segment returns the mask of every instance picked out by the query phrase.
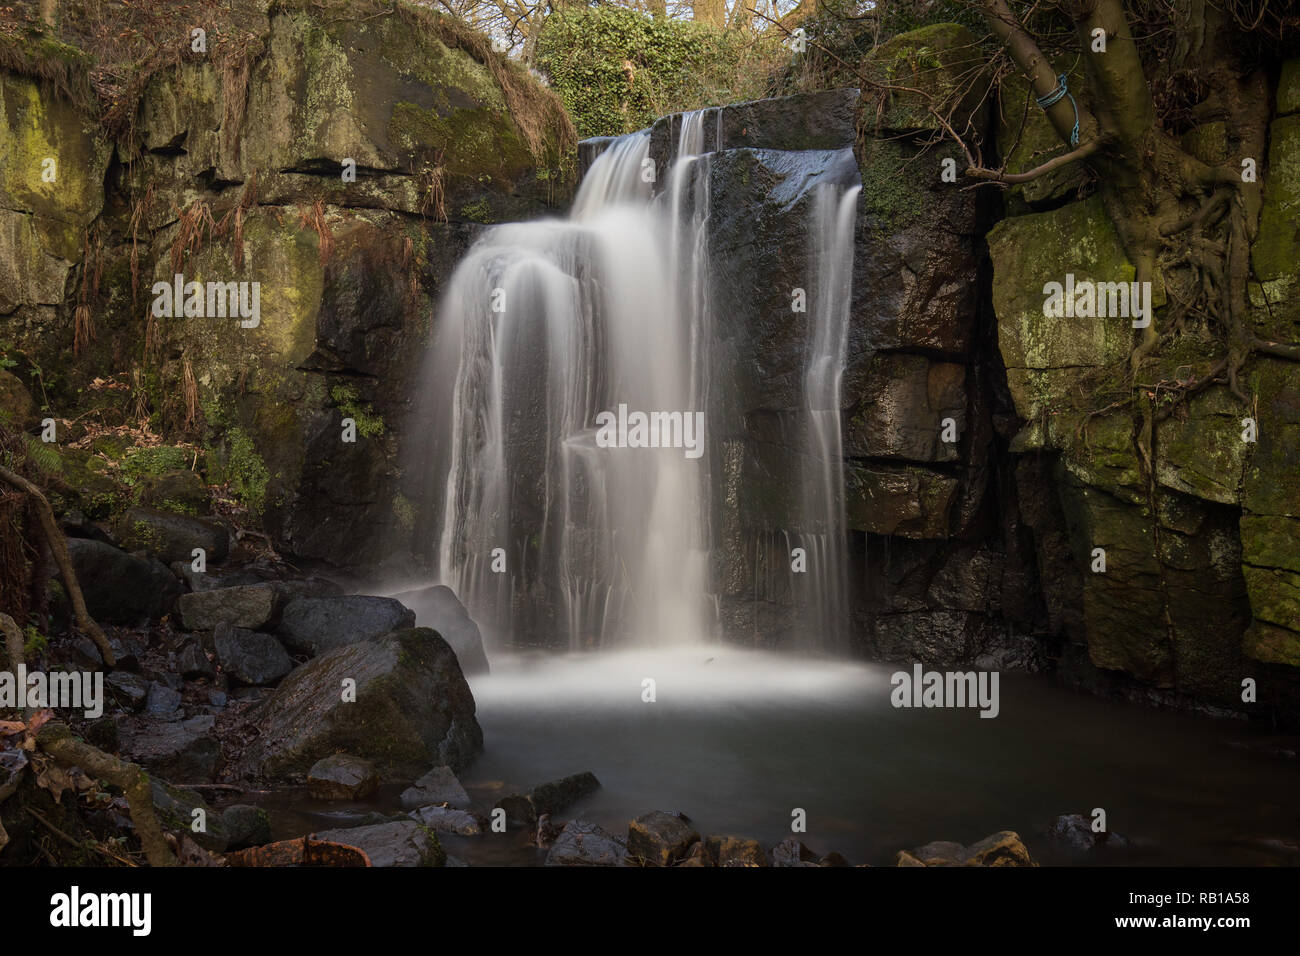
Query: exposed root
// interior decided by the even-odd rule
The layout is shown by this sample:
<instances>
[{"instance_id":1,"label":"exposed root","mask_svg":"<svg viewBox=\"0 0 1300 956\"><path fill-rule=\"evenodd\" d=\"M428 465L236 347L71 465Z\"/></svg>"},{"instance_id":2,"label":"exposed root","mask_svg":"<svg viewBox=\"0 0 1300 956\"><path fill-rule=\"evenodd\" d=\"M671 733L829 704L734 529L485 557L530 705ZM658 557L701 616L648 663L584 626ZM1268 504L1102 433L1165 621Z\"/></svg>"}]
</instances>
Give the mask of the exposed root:
<instances>
[{"instance_id":1,"label":"exposed root","mask_svg":"<svg viewBox=\"0 0 1300 956\"><path fill-rule=\"evenodd\" d=\"M48 544L63 577L65 589L72 604L77 627L94 641L106 665L111 668L116 666L115 655L104 632L89 614L67 548L66 540L59 528L47 498L38 487L20 475L0 465L0 478L29 496L35 502L37 514Z\"/></svg>"},{"instance_id":2,"label":"exposed root","mask_svg":"<svg viewBox=\"0 0 1300 956\"><path fill-rule=\"evenodd\" d=\"M89 776L100 779L123 790L127 800L132 820L146 856L151 866L173 866L177 864L155 812L150 777L137 765L125 762L74 737L68 727L61 722L53 721L44 725L37 735L38 746L63 766L76 766Z\"/></svg>"}]
</instances>

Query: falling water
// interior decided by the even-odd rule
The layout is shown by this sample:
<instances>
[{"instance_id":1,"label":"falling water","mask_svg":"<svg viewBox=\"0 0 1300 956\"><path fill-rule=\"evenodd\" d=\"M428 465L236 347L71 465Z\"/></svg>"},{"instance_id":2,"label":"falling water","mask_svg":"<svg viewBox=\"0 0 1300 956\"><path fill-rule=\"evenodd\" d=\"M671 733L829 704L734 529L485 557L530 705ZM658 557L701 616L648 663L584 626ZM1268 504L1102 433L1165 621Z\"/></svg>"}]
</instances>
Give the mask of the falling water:
<instances>
[{"instance_id":1,"label":"falling water","mask_svg":"<svg viewBox=\"0 0 1300 956\"><path fill-rule=\"evenodd\" d=\"M727 382L715 380L709 244L711 146L722 138L719 110L685 113L663 191L655 197L647 131L618 138L592 164L567 219L498 226L486 231L456 269L440 307L437 336L425 374L430 457L424 474L441 505L435 536L437 577L457 591L490 637L522 644L561 634L574 649L623 643L650 646L709 640L716 629L715 597L709 593L708 557L713 546L708 467L718 437L709 433L710 411ZM814 212L813 336L806 379L810 469L805 481L806 519L818 543L817 602L828 615L816 623L828 634L843 605L843 510L838 414L839 379L844 359L851 251L852 200L840 190L826 189ZM688 455L682 447L601 447L598 416L624 406L632 412L704 415L701 455Z\"/></svg>"},{"instance_id":2,"label":"falling water","mask_svg":"<svg viewBox=\"0 0 1300 956\"><path fill-rule=\"evenodd\" d=\"M859 186L842 191L824 185L816 190L810 234L810 264L815 271L812 301L812 325L804 377L807 449L802 479L804 535L811 570L813 622L818 645L828 649L842 648L847 635L848 589L841 422L841 381L846 359L852 277L853 232Z\"/></svg>"}]
</instances>

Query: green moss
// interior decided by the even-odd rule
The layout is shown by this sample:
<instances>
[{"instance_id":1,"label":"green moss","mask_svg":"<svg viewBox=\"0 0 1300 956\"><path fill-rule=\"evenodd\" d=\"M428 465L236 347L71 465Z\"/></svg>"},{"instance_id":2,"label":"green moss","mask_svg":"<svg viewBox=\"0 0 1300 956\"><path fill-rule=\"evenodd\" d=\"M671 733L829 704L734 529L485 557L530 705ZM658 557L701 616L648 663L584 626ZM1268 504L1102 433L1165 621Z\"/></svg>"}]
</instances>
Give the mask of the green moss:
<instances>
[{"instance_id":1,"label":"green moss","mask_svg":"<svg viewBox=\"0 0 1300 956\"><path fill-rule=\"evenodd\" d=\"M261 515L264 507L267 484L270 477L262 458L256 451L253 441L242 429L233 428L228 435L229 447L225 477L231 488L252 513Z\"/></svg>"},{"instance_id":2,"label":"green moss","mask_svg":"<svg viewBox=\"0 0 1300 956\"><path fill-rule=\"evenodd\" d=\"M459 213L461 219L471 221L483 223L489 223L493 222L490 206L483 197L462 206Z\"/></svg>"},{"instance_id":3,"label":"green moss","mask_svg":"<svg viewBox=\"0 0 1300 956\"><path fill-rule=\"evenodd\" d=\"M133 447L126 449L121 466L121 475L126 484L133 486L146 477L157 476L173 471L181 470L188 467L193 453L188 449L176 446L158 446L156 447Z\"/></svg>"},{"instance_id":4,"label":"green moss","mask_svg":"<svg viewBox=\"0 0 1300 956\"><path fill-rule=\"evenodd\" d=\"M386 427L382 418L374 413L369 403L362 401L356 387L349 385L337 385L330 389L331 397L344 416L355 421L357 432L364 437L375 437L384 433Z\"/></svg>"}]
</instances>

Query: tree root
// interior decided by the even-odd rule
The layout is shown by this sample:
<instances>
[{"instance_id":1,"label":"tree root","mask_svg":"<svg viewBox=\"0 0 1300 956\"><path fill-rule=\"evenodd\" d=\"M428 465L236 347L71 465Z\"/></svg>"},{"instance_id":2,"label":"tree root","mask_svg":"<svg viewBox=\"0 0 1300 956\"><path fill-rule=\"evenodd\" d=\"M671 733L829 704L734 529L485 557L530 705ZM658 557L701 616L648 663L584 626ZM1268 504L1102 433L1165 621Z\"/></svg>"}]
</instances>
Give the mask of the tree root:
<instances>
[{"instance_id":1,"label":"tree root","mask_svg":"<svg viewBox=\"0 0 1300 956\"><path fill-rule=\"evenodd\" d=\"M123 790L127 799L131 817L148 861L152 866L175 866L177 862L155 813L150 778L138 765L125 762L74 737L68 727L61 722L51 721L43 726L37 735L37 742L41 749L65 766L76 766L89 775L103 780Z\"/></svg>"},{"instance_id":2,"label":"tree root","mask_svg":"<svg viewBox=\"0 0 1300 956\"><path fill-rule=\"evenodd\" d=\"M94 641L106 665L110 668L116 666L115 655L105 634L88 612L67 548L66 540L58 526L47 498L37 486L20 475L0 465L0 478L30 496L35 504L38 517L51 551L63 576L64 584L72 604L77 627Z\"/></svg>"}]
</instances>

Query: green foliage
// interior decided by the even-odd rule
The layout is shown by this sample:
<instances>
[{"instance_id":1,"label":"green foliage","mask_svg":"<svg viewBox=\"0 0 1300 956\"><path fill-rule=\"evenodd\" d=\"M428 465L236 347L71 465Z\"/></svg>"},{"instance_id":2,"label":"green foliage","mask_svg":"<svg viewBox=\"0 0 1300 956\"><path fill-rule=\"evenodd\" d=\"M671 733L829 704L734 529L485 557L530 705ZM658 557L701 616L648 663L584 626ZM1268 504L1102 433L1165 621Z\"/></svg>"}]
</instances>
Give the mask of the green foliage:
<instances>
[{"instance_id":1,"label":"green foliage","mask_svg":"<svg viewBox=\"0 0 1300 956\"><path fill-rule=\"evenodd\" d=\"M343 413L345 417L351 418L355 421L357 432L364 437L373 437L383 434L386 425L381 417L374 413L369 403L363 402L356 388L350 385L336 385L331 390L330 394L336 405Z\"/></svg>"},{"instance_id":2,"label":"green foliage","mask_svg":"<svg viewBox=\"0 0 1300 956\"><path fill-rule=\"evenodd\" d=\"M228 434L229 450L226 465L225 478L231 489L252 513L260 515L264 507L266 490L269 479L269 473L251 438L241 428L232 428Z\"/></svg>"},{"instance_id":3,"label":"green foliage","mask_svg":"<svg viewBox=\"0 0 1300 956\"><path fill-rule=\"evenodd\" d=\"M538 43L536 64L565 103L581 137L621 134L643 128L663 114L765 96L763 57L786 56L775 36L759 40L689 21L650 17L621 7L593 7L557 11L547 20Z\"/></svg>"},{"instance_id":4,"label":"green foliage","mask_svg":"<svg viewBox=\"0 0 1300 956\"><path fill-rule=\"evenodd\" d=\"M159 446L155 447L134 447L127 450L121 465L121 477L128 486L133 486L143 477L162 474L187 468L190 462L190 452L183 448L174 446Z\"/></svg>"},{"instance_id":5,"label":"green foliage","mask_svg":"<svg viewBox=\"0 0 1300 956\"><path fill-rule=\"evenodd\" d=\"M55 444L43 442L39 438L29 435L24 435L26 447L25 458L44 474L49 475L60 474L63 470L63 463Z\"/></svg>"},{"instance_id":6,"label":"green foliage","mask_svg":"<svg viewBox=\"0 0 1300 956\"><path fill-rule=\"evenodd\" d=\"M23 630L24 642L24 653L25 659L35 659L45 652L48 646L48 638L34 624L30 624Z\"/></svg>"},{"instance_id":7,"label":"green foliage","mask_svg":"<svg viewBox=\"0 0 1300 956\"><path fill-rule=\"evenodd\" d=\"M965 0L887 0L880 5L882 16L882 40L922 27L942 23L959 23L971 30L978 37L987 33L987 25L978 5ZM1023 12L1019 3L1012 3L1019 13Z\"/></svg>"}]
</instances>

